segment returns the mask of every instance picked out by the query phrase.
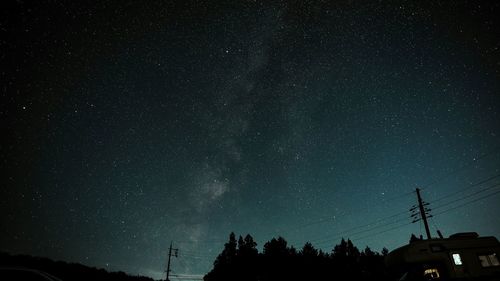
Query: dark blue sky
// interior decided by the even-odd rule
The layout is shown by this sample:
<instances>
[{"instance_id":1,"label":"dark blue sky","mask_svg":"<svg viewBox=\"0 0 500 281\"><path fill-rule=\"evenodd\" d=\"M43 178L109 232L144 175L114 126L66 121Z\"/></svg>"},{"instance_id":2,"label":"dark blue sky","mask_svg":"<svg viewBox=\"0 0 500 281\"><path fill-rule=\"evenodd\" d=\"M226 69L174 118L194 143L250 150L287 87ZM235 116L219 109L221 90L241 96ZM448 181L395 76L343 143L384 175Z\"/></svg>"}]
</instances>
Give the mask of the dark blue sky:
<instances>
[{"instance_id":1,"label":"dark blue sky","mask_svg":"<svg viewBox=\"0 0 500 281\"><path fill-rule=\"evenodd\" d=\"M2 62L2 139L1 226L0 239L2 251L43 256L161 278L170 241L180 250L180 257L172 261L175 273L206 274L230 233L253 235L259 246L279 234L299 249L307 240L328 252L344 237L349 237L359 248L393 249L407 242L411 233L424 234L421 224L410 224L408 209L416 203L415 188L422 188L422 196L433 207L432 232L438 227L446 235L465 230L500 237L499 201L500 163L500 33L497 15L500 7L497 2L437 1L385 1L376 4L305 2L216 1L181 4L136 1L83 4L46 1L30 4L18 1L2 8L1 32Z\"/></svg>"}]
</instances>

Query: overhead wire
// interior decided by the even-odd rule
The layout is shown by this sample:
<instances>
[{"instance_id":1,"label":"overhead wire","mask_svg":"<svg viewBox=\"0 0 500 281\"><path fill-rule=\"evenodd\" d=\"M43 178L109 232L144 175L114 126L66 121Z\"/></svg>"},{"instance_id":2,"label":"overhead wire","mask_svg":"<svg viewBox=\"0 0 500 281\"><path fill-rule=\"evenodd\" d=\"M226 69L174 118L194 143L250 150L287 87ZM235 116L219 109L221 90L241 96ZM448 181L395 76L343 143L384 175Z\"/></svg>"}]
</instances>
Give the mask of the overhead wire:
<instances>
[{"instance_id":1,"label":"overhead wire","mask_svg":"<svg viewBox=\"0 0 500 281\"><path fill-rule=\"evenodd\" d=\"M389 226L408 218L402 218L388 223L380 224L383 222L388 220L408 213L408 211L403 211L362 225L355 226L339 232L329 234L325 236L312 240L320 244L331 241L336 238L340 238L344 235L349 235L354 236L363 233L370 233L369 235L356 238L361 239L383 233L412 224L411 223L407 223L386 229L375 233L371 233L370 232L377 229ZM500 146L495 149L476 158L471 162L464 165L442 177L431 182L423 186L422 190L427 188L445 179L482 159L493 155L492 152L496 151ZM483 184L492 180L500 177L499 173L488 178L458 190L434 200L430 201L430 203L435 203L459 194L472 188ZM435 210L469 198L473 196L489 190L496 187L500 184L495 184L458 199L448 202L433 208ZM292 231L304 228L310 226L336 220L339 216L331 216L327 217L324 217L317 220L299 225L291 229ZM494 195L500 192L499 191L488 195L489 196L483 196L448 209L433 215L436 216L461 207L478 201ZM191 240L189 241L175 241L178 243L207 243L222 244L228 241L216 240ZM386 202L396 200L414 193L416 191L411 191L390 198L385 200ZM191 258L205 258L209 259L213 257L196 255L192 255ZM355 230L362 229L371 226L375 226L363 230L352 233L351 232Z\"/></svg>"},{"instance_id":2,"label":"overhead wire","mask_svg":"<svg viewBox=\"0 0 500 281\"><path fill-rule=\"evenodd\" d=\"M350 237L356 237L356 235L367 232L370 233L369 235L356 238L357 239L364 239L364 238L383 233L406 226L413 223L407 223L390 228L389 229L374 233L371 233L372 230L389 226L401 221L405 220L407 218L401 218L395 221L383 224L377 225L374 227L360 231L352 233L349 231L351 230L364 227L368 225L373 225L373 223L352 228L348 230L336 233L337 234L349 234ZM476 195L490 190L496 187L500 186L500 183L498 183L487 187L468 195L452 201L443 204L433 208L434 210L443 208L454 203L459 202L472 197ZM478 201L494 195L500 193L500 189L499 191L483 196L459 205L448 209L442 212L435 214L430 217L436 216L449 211ZM332 236L328 235L329 239L318 239L310 241L320 245L329 242L342 237L343 235ZM469 189L474 186L478 186L498 177L500 177L500 174L488 178L477 183L455 192L453 193L457 193L463 190ZM396 217L402 214L406 213L406 211L378 220L381 221L389 219L387 218ZM441 200L434 200L430 202L436 202Z\"/></svg>"},{"instance_id":3,"label":"overhead wire","mask_svg":"<svg viewBox=\"0 0 500 281\"><path fill-rule=\"evenodd\" d=\"M431 218L451 211L479 201L485 199L492 197L495 195L500 194L500 190L499 190L492 193L474 199L458 205L447 209L438 213L434 214ZM406 223L383 231L375 233L370 233L369 235L355 238L356 239L360 240L366 238L374 236L403 227L404 227L411 224L412 223ZM435 225L436 229L438 228Z\"/></svg>"},{"instance_id":4,"label":"overhead wire","mask_svg":"<svg viewBox=\"0 0 500 281\"><path fill-rule=\"evenodd\" d=\"M390 202L395 200L398 199L405 197L409 195L411 195L415 193L414 189L413 191L408 192L398 195L391 197L387 199L382 199L386 202Z\"/></svg>"},{"instance_id":5,"label":"overhead wire","mask_svg":"<svg viewBox=\"0 0 500 281\"><path fill-rule=\"evenodd\" d=\"M360 240L370 237L376 236L390 231L404 227L405 227L412 224L411 222L407 223L401 224L400 225L384 230L379 232L373 233L370 234L365 236L360 237L356 237L353 239Z\"/></svg>"},{"instance_id":6,"label":"overhead wire","mask_svg":"<svg viewBox=\"0 0 500 281\"><path fill-rule=\"evenodd\" d=\"M471 164L476 163L481 160L494 154L500 147L498 146L488 152L487 152L472 160L444 176L437 179L425 185L421 189L423 190L437 183L438 183L470 166ZM309 222L295 227L290 231L294 231L310 226L328 222L335 220L340 216L330 216L319 219L318 221ZM496 178L500 177L500 173L470 186L464 188L456 192L463 191L475 186L477 186ZM398 199L402 198L415 193L415 191L411 191L383 200L389 202ZM377 222L372 222L367 224L355 227L344 231L345 232L361 228L371 225ZM449 197L449 195L447 195L432 201L433 202L437 202ZM393 217L394 216L390 216L390 217L379 220L383 221Z\"/></svg>"},{"instance_id":7,"label":"overhead wire","mask_svg":"<svg viewBox=\"0 0 500 281\"><path fill-rule=\"evenodd\" d=\"M499 190L495 192L475 199L459 205L453 207L433 215L433 216L437 216L448 212L462 207L479 201L493 196L497 194L500 194L500 190ZM413 223L404 223L391 228L380 231L379 232L371 233L367 235L359 237L353 237L353 239L360 240L370 237L372 237L391 231L404 227L405 227L412 224ZM436 229L438 228L435 225Z\"/></svg>"},{"instance_id":8,"label":"overhead wire","mask_svg":"<svg viewBox=\"0 0 500 281\"><path fill-rule=\"evenodd\" d=\"M178 273L178 271L174 271L172 268L171 271L172 273L168 276L176 279L183 280L202 280L203 276L202 275L186 274ZM184 256L179 254L176 260L178 261L180 268L187 269L192 268L195 263L190 261ZM198 277L201 277L201 279L198 279Z\"/></svg>"},{"instance_id":9,"label":"overhead wire","mask_svg":"<svg viewBox=\"0 0 500 281\"><path fill-rule=\"evenodd\" d=\"M404 211L379 219L369 223L357 226L338 232L329 234L310 241L317 244L323 244L323 243L335 240L347 235L352 236L367 232L370 232L376 229L382 228L402 221L408 218L401 218L397 220L388 223L380 224L382 222L408 213L408 211ZM472 186L477 186L486 182L490 181L500 176L499 174L481 181L473 185ZM455 201L460 201L468 198L481 192L491 189L491 186L489 188L481 190L472 194ZM355 230L363 228L374 225L373 227L352 233L351 232ZM414 193L413 190L412 192L403 194L397 197L400 197ZM443 207L449 205L454 202L446 203ZM471 188L471 186L469 186L463 189L463 190ZM436 202L440 200L434 200L431 202ZM438 209L442 207L437 207L433 209ZM403 226L411 224L411 223L407 224Z\"/></svg>"},{"instance_id":10,"label":"overhead wire","mask_svg":"<svg viewBox=\"0 0 500 281\"><path fill-rule=\"evenodd\" d=\"M445 203L433 208L434 210L439 209L457 202L462 201L468 198L472 197L476 195L490 190L500 186L500 183L496 183L473 193L467 195L451 201Z\"/></svg>"},{"instance_id":11,"label":"overhead wire","mask_svg":"<svg viewBox=\"0 0 500 281\"><path fill-rule=\"evenodd\" d=\"M491 197L500 193L500 190L498 190L494 192L487 195L476 198L473 200L460 204L456 206L452 207L440 212L433 215L434 216L440 215L448 212L462 207L479 201Z\"/></svg>"},{"instance_id":12,"label":"overhead wire","mask_svg":"<svg viewBox=\"0 0 500 281\"><path fill-rule=\"evenodd\" d=\"M371 232L374 230L379 228L388 226L406 219L407 218L401 218L396 221L381 225L371 228L353 233L352 232L350 236L354 239L358 240L362 240L367 238L372 237L398 229L411 225L412 223L410 222L399 224L393 227L376 232ZM500 193L500 189L496 191L488 194L463 203L444 210L440 212L434 214L431 218L433 221L433 217L441 215L451 211L474 203L485 199L490 198ZM319 241L314 244L321 245L333 241L333 238L327 240ZM358 237L355 236L359 234L367 232L369 234ZM483 192L488 190L483 189L479 192ZM462 200L454 200L453 203L457 202ZM394 217L400 213L393 215L389 217ZM434 226L437 230L437 227L434 222ZM473 195L480 194L477 192ZM495 187L500 184L496 184ZM197 258L194 255L193 258ZM339 238L340 236L334 237Z\"/></svg>"},{"instance_id":13,"label":"overhead wire","mask_svg":"<svg viewBox=\"0 0 500 281\"><path fill-rule=\"evenodd\" d=\"M479 186L492 180L500 177L500 174L495 174L497 175L490 176L489 178L482 180L478 182L464 187L451 193L445 194L447 195L442 196L437 199L431 201L430 203L433 203L447 199L453 196L457 195L474 187Z\"/></svg>"},{"instance_id":14,"label":"overhead wire","mask_svg":"<svg viewBox=\"0 0 500 281\"><path fill-rule=\"evenodd\" d=\"M359 234L368 232L391 225L392 225L397 223L409 219L406 217L393 221L388 223L375 226L374 227L359 231L352 233L345 231L339 233L345 234L349 234L349 236L353 236ZM337 234L336 236L333 236L327 239L315 240L310 241L316 243L321 244L327 242L336 240L345 236L346 235L341 235Z\"/></svg>"},{"instance_id":15,"label":"overhead wire","mask_svg":"<svg viewBox=\"0 0 500 281\"><path fill-rule=\"evenodd\" d=\"M403 211L398 213L379 219L373 221L365 224L356 226L339 232L334 233L314 239L314 240L318 240L323 239L330 236L352 231L358 229L378 224L382 222L404 214L408 213L408 211ZM309 222L295 227L289 230L291 231L296 231L303 228L310 226L328 222L331 221L337 220L337 218L342 216L330 216L319 219L318 221ZM415 190L410 192L406 192L402 194L392 197L388 199L384 199L385 203L390 202L415 193Z\"/></svg>"},{"instance_id":16,"label":"overhead wire","mask_svg":"<svg viewBox=\"0 0 500 281\"><path fill-rule=\"evenodd\" d=\"M203 276L202 275L198 275L180 274L173 274L168 277L170 277L176 280L203 280Z\"/></svg>"},{"instance_id":17,"label":"overhead wire","mask_svg":"<svg viewBox=\"0 0 500 281\"><path fill-rule=\"evenodd\" d=\"M447 174L422 186L421 190L427 189L427 188L436 184L450 177L455 174L464 170L470 166L471 165L485 158L494 155L500 148L500 144L492 149L485 153L484 153L476 158L474 158L470 161L466 163L458 168Z\"/></svg>"}]
</instances>

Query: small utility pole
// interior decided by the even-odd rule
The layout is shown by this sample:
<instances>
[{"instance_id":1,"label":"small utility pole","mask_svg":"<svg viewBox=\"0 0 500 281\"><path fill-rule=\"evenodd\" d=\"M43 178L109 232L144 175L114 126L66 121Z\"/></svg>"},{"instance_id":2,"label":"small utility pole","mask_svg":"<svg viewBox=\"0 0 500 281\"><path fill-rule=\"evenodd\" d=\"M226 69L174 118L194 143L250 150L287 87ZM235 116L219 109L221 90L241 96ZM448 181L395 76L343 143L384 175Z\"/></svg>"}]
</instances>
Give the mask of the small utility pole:
<instances>
[{"instance_id":1,"label":"small utility pole","mask_svg":"<svg viewBox=\"0 0 500 281\"><path fill-rule=\"evenodd\" d=\"M170 267L172 252L174 252L173 256L177 257L178 249L173 249L172 246L172 241L169 248L168 260L166 274L166 281L170 281L169 279Z\"/></svg>"},{"instance_id":2,"label":"small utility pole","mask_svg":"<svg viewBox=\"0 0 500 281\"><path fill-rule=\"evenodd\" d=\"M424 207L424 204L421 198L420 193L420 189L418 188L416 188L416 190L418 201L420 213L422 219L424 223L425 228L427 237L427 239L431 239L430 231L429 228L427 220L426 211ZM428 204L427 202L426 204Z\"/></svg>"}]
</instances>

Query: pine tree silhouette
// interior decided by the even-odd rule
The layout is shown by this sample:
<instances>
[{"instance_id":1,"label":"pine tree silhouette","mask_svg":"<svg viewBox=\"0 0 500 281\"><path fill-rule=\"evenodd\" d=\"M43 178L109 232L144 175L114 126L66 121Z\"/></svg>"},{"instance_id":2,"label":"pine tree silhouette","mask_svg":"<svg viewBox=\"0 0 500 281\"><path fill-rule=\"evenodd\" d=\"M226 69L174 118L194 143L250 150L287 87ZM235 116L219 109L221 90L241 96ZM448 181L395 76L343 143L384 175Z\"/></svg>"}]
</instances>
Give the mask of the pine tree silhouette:
<instances>
[{"instance_id":1,"label":"pine tree silhouette","mask_svg":"<svg viewBox=\"0 0 500 281\"><path fill-rule=\"evenodd\" d=\"M225 281L234 280L253 281L312 280L318 281L325 280L387 280L384 269L384 256L388 252L385 247L382 251L382 255L372 250L367 246L361 253L350 239L342 239L339 244L334 246L331 255L315 248L309 241L298 252L294 247L288 246L287 242L283 237L273 238L264 244L262 253L258 254L257 245L251 235L241 236L236 240L235 234L231 233L228 241L214 263L214 268L204 277L204 281Z\"/></svg>"}]
</instances>

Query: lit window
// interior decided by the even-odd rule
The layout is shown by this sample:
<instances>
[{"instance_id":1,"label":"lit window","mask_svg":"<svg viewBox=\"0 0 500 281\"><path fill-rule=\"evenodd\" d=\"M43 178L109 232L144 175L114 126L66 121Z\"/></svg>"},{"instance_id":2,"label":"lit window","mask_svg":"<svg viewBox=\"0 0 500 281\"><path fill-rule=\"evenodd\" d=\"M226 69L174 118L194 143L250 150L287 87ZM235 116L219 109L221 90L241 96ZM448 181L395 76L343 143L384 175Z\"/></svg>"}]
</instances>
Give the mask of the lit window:
<instances>
[{"instance_id":1,"label":"lit window","mask_svg":"<svg viewBox=\"0 0 500 281\"><path fill-rule=\"evenodd\" d=\"M432 280L441 278L440 277L439 272L436 268L432 268L428 269L425 269L424 273L424 277L428 280Z\"/></svg>"},{"instance_id":2,"label":"lit window","mask_svg":"<svg viewBox=\"0 0 500 281\"><path fill-rule=\"evenodd\" d=\"M492 254L483 255L479 255L478 257L482 267L486 267L499 266L500 264L497 256L496 253L492 253Z\"/></svg>"},{"instance_id":3,"label":"lit window","mask_svg":"<svg viewBox=\"0 0 500 281\"><path fill-rule=\"evenodd\" d=\"M454 253L452 254L453 260L455 265L462 265L462 262L460 254L456 253Z\"/></svg>"}]
</instances>

